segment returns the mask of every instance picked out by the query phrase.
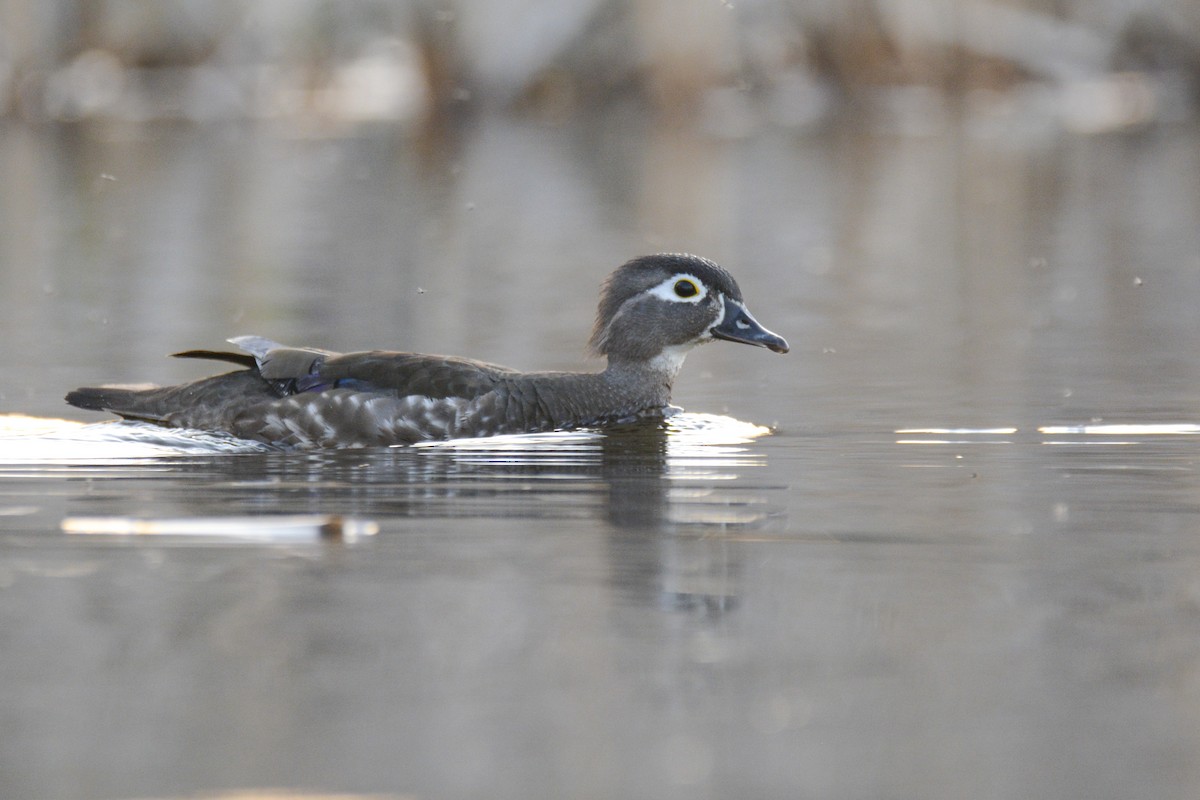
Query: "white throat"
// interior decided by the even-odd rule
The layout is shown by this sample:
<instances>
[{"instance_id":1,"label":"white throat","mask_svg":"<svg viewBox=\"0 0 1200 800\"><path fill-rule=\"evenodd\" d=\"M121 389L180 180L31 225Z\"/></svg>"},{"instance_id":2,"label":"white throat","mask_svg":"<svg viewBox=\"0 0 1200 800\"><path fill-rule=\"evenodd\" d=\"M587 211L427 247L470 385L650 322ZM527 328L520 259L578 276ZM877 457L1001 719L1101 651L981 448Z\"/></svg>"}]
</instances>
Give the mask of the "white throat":
<instances>
[{"instance_id":1,"label":"white throat","mask_svg":"<svg viewBox=\"0 0 1200 800\"><path fill-rule=\"evenodd\" d=\"M674 376L680 369L688 352L692 349L694 343L688 343L668 346L648 362L651 369Z\"/></svg>"}]
</instances>

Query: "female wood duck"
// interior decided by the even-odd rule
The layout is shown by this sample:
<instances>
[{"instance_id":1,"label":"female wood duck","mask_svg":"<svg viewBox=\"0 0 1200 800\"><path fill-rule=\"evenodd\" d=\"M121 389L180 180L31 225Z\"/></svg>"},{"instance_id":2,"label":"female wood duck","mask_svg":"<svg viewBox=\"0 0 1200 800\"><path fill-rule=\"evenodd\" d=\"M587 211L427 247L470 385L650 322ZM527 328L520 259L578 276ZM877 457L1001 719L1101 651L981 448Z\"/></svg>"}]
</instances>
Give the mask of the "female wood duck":
<instances>
[{"instance_id":1,"label":"female wood duck","mask_svg":"<svg viewBox=\"0 0 1200 800\"><path fill-rule=\"evenodd\" d=\"M764 347L781 354L789 350L786 340L759 325L744 304L740 288L728 272L709 260L685 254L661 254L636 258L617 269L605 282L590 345L595 354L608 357L606 370L596 373L545 372L525 373L482 362L446 356L380 351L341 354L309 348L292 348L252 335L228 340L247 354L193 349L175 356L231 361L244 369L176 386L160 388L107 387L78 389L65 396L68 404L168 426L219 431L280 446L343 447L407 444L418 441L579 428L661 413L668 407L673 382L689 349L717 338Z\"/></svg>"}]
</instances>

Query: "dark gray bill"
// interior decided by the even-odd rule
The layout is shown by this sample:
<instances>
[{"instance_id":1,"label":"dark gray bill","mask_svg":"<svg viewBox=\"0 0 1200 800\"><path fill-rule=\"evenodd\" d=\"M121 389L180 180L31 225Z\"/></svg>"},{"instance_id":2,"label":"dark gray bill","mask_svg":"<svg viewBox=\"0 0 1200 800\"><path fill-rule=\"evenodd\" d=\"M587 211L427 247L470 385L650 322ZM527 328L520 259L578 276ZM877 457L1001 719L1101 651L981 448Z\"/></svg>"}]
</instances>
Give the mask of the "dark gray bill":
<instances>
[{"instance_id":1,"label":"dark gray bill","mask_svg":"<svg viewBox=\"0 0 1200 800\"><path fill-rule=\"evenodd\" d=\"M786 340L761 326L741 303L729 298L724 298L725 312L722 322L710 330L715 338L736 342L765 347L777 353L786 353L790 350Z\"/></svg>"}]
</instances>

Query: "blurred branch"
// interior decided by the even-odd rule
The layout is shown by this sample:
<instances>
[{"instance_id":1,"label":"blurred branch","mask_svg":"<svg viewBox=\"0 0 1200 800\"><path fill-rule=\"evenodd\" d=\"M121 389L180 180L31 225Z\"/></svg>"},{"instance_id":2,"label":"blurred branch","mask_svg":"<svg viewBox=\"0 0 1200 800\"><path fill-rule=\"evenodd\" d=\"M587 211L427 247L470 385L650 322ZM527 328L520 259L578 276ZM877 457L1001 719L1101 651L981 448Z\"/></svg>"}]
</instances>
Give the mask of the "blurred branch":
<instances>
[{"instance_id":1,"label":"blurred branch","mask_svg":"<svg viewBox=\"0 0 1200 800\"><path fill-rule=\"evenodd\" d=\"M1118 69L1138 72L1160 102L1194 110L1200 91L1200 6L1192 0L1149 0L1133 5L1117 0L738 0L411 0L297 0L287 3L229 2L215 5L204 0L51 0L0 5L0 111L35 119L122 118L294 118L346 123L417 122L458 107L501 108L516 104L566 115L581 104L595 105L633 90L662 113L710 121L726 132L745 128L736 119L753 112L782 124L808 124L833 110L837 97L866 96L882 88L923 87L949 97L979 88L994 90L1039 83L1055 89L1109 79Z\"/></svg>"}]
</instances>

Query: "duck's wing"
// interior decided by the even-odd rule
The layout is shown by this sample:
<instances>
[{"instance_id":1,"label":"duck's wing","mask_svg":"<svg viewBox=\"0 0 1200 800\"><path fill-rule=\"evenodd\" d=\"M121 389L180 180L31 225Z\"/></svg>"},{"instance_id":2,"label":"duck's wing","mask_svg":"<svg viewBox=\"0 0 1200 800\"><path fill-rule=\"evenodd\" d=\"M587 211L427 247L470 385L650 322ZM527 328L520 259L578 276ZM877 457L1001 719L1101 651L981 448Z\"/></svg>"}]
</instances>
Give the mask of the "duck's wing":
<instances>
[{"instance_id":1,"label":"duck's wing","mask_svg":"<svg viewBox=\"0 0 1200 800\"><path fill-rule=\"evenodd\" d=\"M308 351L270 350L260 361L260 375L284 397L247 411L235 418L232 428L237 435L278 443L300 446L353 446L394 445L461 435L461 416L466 408L478 402L494 402L501 393L494 391L513 372L495 366L457 358L388 351L372 351L325 356Z\"/></svg>"},{"instance_id":2,"label":"duck's wing","mask_svg":"<svg viewBox=\"0 0 1200 800\"><path fill-rule=\"evenodd\" d=\"M206 350L188 351L176 356L215 359L256 367L260 375L277 386L286 394L314 392L337 388L392 394L396 396L419 396L433 399L452 398L470 400L493 390L501 379L516 373L504 367L455 357L388 351L369 351L344 354L312 348L289 347L262 337L242 336L228 340L249 355Z\"/></svg>"},{"instance_id":3,"label":"duck's wing","mask_svg":"<svg viewBox=\"0 0 1200 800\"><path fill-rule=\"evenodd\" d=\"M435 399L450 398L470 400L492 391L504 377L514 375L514 371L498 366L455 357L384 351L371 351L341 355L326 359L315 365L315 374L319 375L322 383L332 387L358 388L369 391L382 391L402 396L419 396Z\"/></svg>"}]
</instances>

